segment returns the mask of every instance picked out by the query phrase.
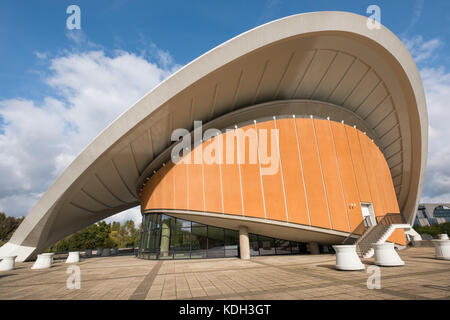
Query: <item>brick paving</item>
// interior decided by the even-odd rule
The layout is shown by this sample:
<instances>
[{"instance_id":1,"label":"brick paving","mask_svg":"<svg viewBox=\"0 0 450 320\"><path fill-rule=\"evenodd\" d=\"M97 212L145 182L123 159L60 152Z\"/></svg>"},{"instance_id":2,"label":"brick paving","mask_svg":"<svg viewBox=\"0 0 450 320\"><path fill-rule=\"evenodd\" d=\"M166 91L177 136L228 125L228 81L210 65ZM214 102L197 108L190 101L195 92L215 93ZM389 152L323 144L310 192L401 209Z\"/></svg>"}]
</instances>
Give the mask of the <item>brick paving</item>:
<instances>
[{"instance_id":1,"label":"brick paving","mask_svg":"<svg viewBox=\"0 0 450 320\"><path fill-rule=\"evenodd\" d=\"M0 299L146 299L156 300L163 299L290 299L372 300L385 299L389 300L420 299L450 299L450 261L434 260L434 248L409 248L398 253L405 262L403 267L381 267L381 288L369 290L367 286L368 273L364 271L345 272L335 270L335 255L311 255L254 257L246 261L234 258L201 260L171 260L159 261L143 260L130 256L95 257L82 260L77 264L81 271L81 288L69 290L66 284L69 274L64 260L56 260L51 269L39 270L31 270L32 262L17 263L15 270L0 272ZM373 258L363 260L367 268L373 264Z\"/></svg>"}]
</instances>

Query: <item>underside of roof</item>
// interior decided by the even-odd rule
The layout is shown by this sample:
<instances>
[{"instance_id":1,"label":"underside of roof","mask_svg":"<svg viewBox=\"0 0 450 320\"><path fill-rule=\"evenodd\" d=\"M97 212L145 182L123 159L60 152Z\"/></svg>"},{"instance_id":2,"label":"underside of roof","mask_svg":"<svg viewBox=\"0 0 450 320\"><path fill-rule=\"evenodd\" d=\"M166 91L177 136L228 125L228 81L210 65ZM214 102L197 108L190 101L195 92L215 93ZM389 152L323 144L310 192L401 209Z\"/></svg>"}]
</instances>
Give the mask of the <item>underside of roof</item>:
<instances>
[{"instance_id":1,"label":"underside of roof","mask_svg":"<svg viewBox=\"0 0 450 320\"><path fill-rule=\"evenodd\" d=\"M46 192L28 215L9 243L0 252L21 251L19 259L23 260L44 249L58 240L92 223L139 204L139 189L144 179L166 159L167 151L171 144L171 132L179 127L192 130L194 119L220 126L226 123L218 120L227 117L238 123L246 118L240 111L273 102L308 101L328 106L327 112L343 119L345 114L356 121L350 124L364 128L382 151L389 165L401 211L411 224L414 218L422 187L427 152L428 124L424 92L416 65L401 41L386 28L371 30L366 27L367 17L342 12L318 12L287 17L261 26L236 37L206 53L183 68L150 92L124 113L98 136L74 161Z\"/></svg>"}]
</instances>

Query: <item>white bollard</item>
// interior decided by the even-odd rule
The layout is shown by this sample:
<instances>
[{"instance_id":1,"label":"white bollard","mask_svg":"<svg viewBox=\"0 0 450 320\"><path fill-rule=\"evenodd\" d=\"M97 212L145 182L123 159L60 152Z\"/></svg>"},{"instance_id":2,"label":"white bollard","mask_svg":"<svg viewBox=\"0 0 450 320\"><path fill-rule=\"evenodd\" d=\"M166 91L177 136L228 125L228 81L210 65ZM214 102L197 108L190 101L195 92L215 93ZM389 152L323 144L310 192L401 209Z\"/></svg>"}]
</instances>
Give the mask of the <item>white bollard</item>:
<instances>
[{"instance_id":1,"label":"white bollard","mask_svg":"<svg viewBox=\"0 0 450 320\"><path fill-rule=\"evenodd\" d=\"M96 252L96 256L101 256L103 252L103 248L98 248Z\"/></svg>"},{"instance_id":2,"label":"white bollard","mask_svg":"<svg viewBox=\"0 0 450 320\"><path fill-rule=\"evenodd\" d=\"M102 257L109 256L110 254L110 248L104 248L101 255Z\"/></svg>"},{"instance_id":3,"label":"white bollard","mask_svg":"<svg viewBox=\"0 0 450 320\"><path fill-rule=\"evenodd\" d=\"M50 268L53 262L53 259L54 253L42 253L44 254L39 254L37 257L37 259L31 269L41 269Z\"/></svg>"},{"instance_id":4,"label":"white bollard","mask_svg":"<svg viewBox=\"0 0 450 320\"><path fill-rule=\"evenodd\" d=\"M341 270L349 271L356 270L364 270L365 268L358 256L356 252L356 245L332 245L336 253L336 269Z\"/></svg>"},{"instance_id":5,"label":"white bollard","mask_svg":"<svg viewBox=\"0 0 450 320\"><path fill-rule=\"evenodd\" d=\"M438 239L441 240L449 240L448 234L438 234Z\"/></svg>"},{"instance_id":6,"label":"white bollard","mask_svg":"<svg viewBox=\"0 0 450 320\"><path fill-rule=\"evenodd\" d=\"M0 263L0 271L6 271L13 270L15 267L15 260L17 256L2 256L4 257L0 257L1 262Z\"/></svg>"},{"instance_id":7,"label":"white bollard","mask_svg":"<svg viewBox=\"0 0 450 320\"><path fill-rule=\"evenodd\" d=\"M92 249L86 249L84 255L86 257L92 257Z\"/></svg>"},{"instance_id":8,"label":"white bollard","mask_svg":"<svg viewBox=\"0 0 450 320\"><path fill-rule=\"evenodd\" d=\"M450 240L434 240L432 241L435 247L436 257L437 259L442 260L450 260Z\"/></svg>"},{"instance_id":9,"label":"white bollard","mask_svg":"<svg viewBox=\"0 0 450 320\"><path fill-rule=\"evenodd\" d=\"M394 243L387 242L380 244L371 244L375 252L375 264L379 266L402 266L405 264L404 262L397 253L394 247Z\"/></svg>"},{"instance_id":10,"label":"white bollard","mask_svg":"<svg viewBox=\"0 0 450 320\"><path fill-rule=\"evenodd\" d=\"M77 251L73 252L69 252L69 254L66 260L66 263L78 263L80 260L79 256L79 252Z\"/></svg>"}]
</instances>

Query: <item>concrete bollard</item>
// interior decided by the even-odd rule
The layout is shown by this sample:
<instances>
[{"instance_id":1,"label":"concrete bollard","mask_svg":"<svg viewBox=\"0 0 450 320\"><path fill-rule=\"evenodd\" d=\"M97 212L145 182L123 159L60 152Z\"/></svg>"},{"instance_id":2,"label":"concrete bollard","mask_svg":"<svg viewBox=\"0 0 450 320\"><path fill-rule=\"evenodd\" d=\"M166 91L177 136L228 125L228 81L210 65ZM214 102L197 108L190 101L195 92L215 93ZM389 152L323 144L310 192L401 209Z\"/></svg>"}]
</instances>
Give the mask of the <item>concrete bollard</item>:
<instances>
[{"instance_id":1,"label":"concrete bollard","mask_svg":"<svg viewBox=\"0 0 450 320\"><path fill-rule=\"evenodd\" d=\"M88 258L92 257L92 249L86 249L84 253L84 257Z\"/></svg>"},{"instance_id":2,"label":"concrete bollard","mask_svg":"<svg viewBox=\"0 0 450 320\"><path fill-rule=\"evenodd\" d=\"M341 270L349 271L358 270L364 270L365 268L358 256L356 252L356 245L333 245L333 249L335 250L336 254L336 269Z\"/></svg>"},{"instance_id":3,"label":"concrete bollard","mask_svg":"<svg viewBox=\"0 0 450 320\"><path fill-rule=\"evenodd\" d=\"M79 256L79 252L77 251L73 252L69 252L69 254L66 260L66 263L78 263L80 260Z\"/></svg>"},{"instance_id":4,"label":"concrete bollard","mask_svg":"<svg viewBox=\"0 0 450 320\"><path fill-rule=\"evenodd\" d=\"M13 270L15 267L15 260L17 256L2 256L4 257L0 257L1 262L0 263L0 271L6 271Z\"/></svg>"},{"instance_id":5,"label":"concrete bollard","mask_svg":"<svg viewBox=\"0 0 450 320\"><path fill-rule=\"evenodd\" d=\"M435 247L436 258L440 260L450 260L450 240L434 240L432 241Z\"/></svg>"},{"instance_id":6,"label":"concrete bollard","mask_svg":"<svg viewBox=\"0 0 450 320\"><path fill-rule=\"evenodd\" d=\"M103 248L103 250L101 256L103 257L110 256L110 248Z\"/></svg>"},{"instance_id":7,"label":"concrete bollard","mask_svg":"<svg viewBox=\"0 0 450 320\"><path fill-rule=\"evenodd\" d=\"M448 234L438 234L438 239L441 240L449 240Z\"/></svg>"},{"instance_id":8,"label":"concrete bollard","mask_svg":"<svg viewBox=\"0 0 450 320\"><path fill-rule=\"evenodd\" d=\"M402 266L405 264L395 250L394 245L394 243L393 243L385 242L387 243L377 244L372 244L373 249L374 247L375 255L375 264L379 266Z\"/></svg>"},{"instance_id":9,"label":"concrete bollard","mask_svg":"<svg viewBox=\"0 0 450 320\"><path fill-rule=\"evenodd\" d=\"M53 262L53 259L54 253L45 253L37 255L37 260L36 260L31 269L43 269L50 268Z\"/></svg>"}]
</instances>

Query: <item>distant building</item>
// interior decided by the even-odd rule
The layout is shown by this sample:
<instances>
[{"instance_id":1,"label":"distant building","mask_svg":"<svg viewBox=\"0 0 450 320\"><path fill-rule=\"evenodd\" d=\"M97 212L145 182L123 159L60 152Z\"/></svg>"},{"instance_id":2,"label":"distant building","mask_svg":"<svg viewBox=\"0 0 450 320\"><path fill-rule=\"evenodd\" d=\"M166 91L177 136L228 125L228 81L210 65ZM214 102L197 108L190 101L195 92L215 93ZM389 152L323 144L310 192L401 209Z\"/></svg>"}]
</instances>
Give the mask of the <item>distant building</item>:
<instances>
[{"instance_id":1,"label":"distant building","mask_svg":"<svg viewBox=\"0 0 450 320\"><path fill-rule=\"evenodd\" d=\"M435 224L439 224L447 222L450 222L450 203L442 203L440 204L420 204L419 206L414 225L417 226L430 226Z\"/></svg>"}]
</instances>

